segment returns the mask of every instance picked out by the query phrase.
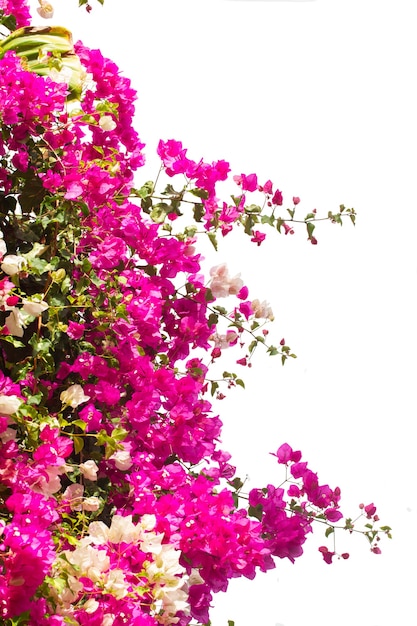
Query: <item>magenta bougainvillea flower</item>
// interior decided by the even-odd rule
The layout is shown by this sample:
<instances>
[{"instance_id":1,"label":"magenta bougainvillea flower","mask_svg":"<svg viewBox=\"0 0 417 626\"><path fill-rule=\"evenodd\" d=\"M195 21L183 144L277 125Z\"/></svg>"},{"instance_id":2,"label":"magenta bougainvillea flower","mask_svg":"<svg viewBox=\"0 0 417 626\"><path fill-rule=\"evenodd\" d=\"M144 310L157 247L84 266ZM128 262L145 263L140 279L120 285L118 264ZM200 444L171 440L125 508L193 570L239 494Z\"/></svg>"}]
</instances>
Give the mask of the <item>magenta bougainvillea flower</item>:
<instances>
[{"instance_id":1,"label":"magenta bougainvillea flower","mask_svg":"<svg viewBox=\"0 0 417 626\"><path fill-rule=\"evenodd\" d=\"M293 233L294 207L284 217L274 214L285 200L270 180L260 187L256 173L234 176L235 192L228 201L218 199L220 184L230 178L229 162L192 160L179 140L160 140L157 150L161 163L162 190L149 181L136 188L136 174L144 162L144 147L133 125L135 91L113 62L79 42L73 47L64 28L53 30L56 49L44 48L52 31L22 30L12 37L16 47L0 52L0 621L6 625L59 626L66 624L100 626L208 623L213 594L226 591L230 580L275 568L276 558L298 559L317 519L333 533L341 518L339 489L322 484L298 451L283 443L274 455L286 478L245 493L229 452L221 448L222 422L212 404L212 397L221 398L244 381L234 372L216 373L225 353L234 353L237 365L251 368L253 355L259 344L284 362L295 357L283 339L277 346L267 344L265 324L275 318L268 303L252 296L240 275L221 262L207 272L200 249L202 236L217 248L219 238L238 231L258 247L265 239L264 228ZM6 30L28 26L31 17L24 0L0 0L0 21ZM360 506L372 552L379 554L379 535L389 527L378 529L375 505ZM313 212L304 218L308 240L312 243ZM336 549L319 548L326 563L338 556ZM354 221L354 210L342 210L330 220L340 224L344 214ZM40 10L49 18L54 10L42 0ZM354 523L348 518L343 526L351 531ZM32 53L39 64L28 64ZM66 48L59 48L61 34Z\"/></svg>"}]
</instances>

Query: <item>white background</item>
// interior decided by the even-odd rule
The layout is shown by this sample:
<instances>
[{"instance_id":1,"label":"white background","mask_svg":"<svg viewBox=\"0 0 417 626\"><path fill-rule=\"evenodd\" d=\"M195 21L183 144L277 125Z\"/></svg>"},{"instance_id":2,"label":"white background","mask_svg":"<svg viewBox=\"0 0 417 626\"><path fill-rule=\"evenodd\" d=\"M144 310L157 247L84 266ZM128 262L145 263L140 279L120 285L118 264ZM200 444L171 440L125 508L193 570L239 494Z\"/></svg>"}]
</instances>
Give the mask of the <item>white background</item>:
<instances>
[{"instance_id":1,"label":"white background","mask_svg":"<svg viewBox=\"0 0 417 626\"><path fill-rule=\"evenodd\" d=\"M227 159L235 173L257 172L262 182L270 177L289 203L293 195L301 197L300 213L336 211L340 203L357 208L357 227L323 225L317 228L318 246L308 244L303 228L294 237L271 234L261 247L226 239L217 262L227 260L232 273L241 272L254 297L268 298L276 315L274 341L284 337L299 357L282 368L278 360L257 354L253 370L236 367L247 383L247 391L237 390L216 406L224 421L224 447L232 452L241 476L250 475L249 487L279 482L283 474L268 454L285 441L301 451L323 482L341 486L345 512L354 515L360 502L376 502L382 522L392 525L395 539L382 543L383 555L370 555L365 539L339 535L338 550L351 552L351 559L327 566L316 549L324 540L319 528L296 565L280 561L276 570L253 581L232 581L228 594L216 596L212 626L225 626L230 618L239 626L327 626L371 626L417 626L415 582L416 470L415 461L416 381L416 192L417 92L415 85L417 42L415 31L417 12L414 0L318 0L310 2L285 2L225 0L106 0L103 9L96 2L91 16L76 8L77 0L52 0L55 7L54 23L69 27L75 36L117 62L139 92L137 127L147 146L149 167L140 180L154 177L157 165L152 155L159 138L182 140L192 159Z\"/></svg>"}]
</instances>

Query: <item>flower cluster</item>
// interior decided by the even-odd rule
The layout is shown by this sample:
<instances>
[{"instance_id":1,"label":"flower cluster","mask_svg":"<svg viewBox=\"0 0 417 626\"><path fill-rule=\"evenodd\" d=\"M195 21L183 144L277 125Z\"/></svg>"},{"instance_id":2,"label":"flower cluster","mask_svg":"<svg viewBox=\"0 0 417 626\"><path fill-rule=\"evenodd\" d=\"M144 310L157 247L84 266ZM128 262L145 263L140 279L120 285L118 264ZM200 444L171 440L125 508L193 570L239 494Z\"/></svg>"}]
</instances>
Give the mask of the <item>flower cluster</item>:
<instances>
[{"instance_id":1,"label":"flower cluster","mask_svg":"<svg viewBox=\"0 0 417 626\"><path fill-rule=\"evenodd\" d=\"M302 546L316 519L333 531L342 516L339 509L340 490L325 486L286 443L275 455L291 474L288 490L271 486L244 494L229 453L221 448L222 422L210 403L210 394L224 397L209 372L225 348L245 351L236 363L246 366L258 344L285 360L294 356L283 339L277 347L267 345L264 324L274 317L268 302L251 297L240 275L232 277L223 263L204 276L198 236L208 236L214 246L234 228L241 228L257 246L265 239L264 225L286 233L300 199L294 197L289 219L274 215L285 199L271 181L259 186L255 173L234 179L241 192L228 202L217 199L217 184L229 178L230 166L223 159L210 164L189 159L180 141L161 141L158 147L163 177L185 181L178 191L170 181L160 193L151 181L136 189L133 177L144 161L143 146L132 124L136 94L113 62L79 42L73 46L67 30L55 26L46 31L29 27L12 33L0 55L0 616L3 624L103 626L208 623L213 593L226 590L230 579L274 568L274 557L294 559L302 554ZM6 28L27 27L29 19L25 2L0 0L0 18ZM373 504L363 508L373 553L381 531L389 535L389 527L378 528ZM226 388L244 384L234 373L223 372ZM302 219L312 244L315 212ZM354 221L354 210L343 208L328 219L340 224L344 212ZM252 192L263 197L263 207L246 201ZM41 60L31 65L27 49ZM320 550L328 563L335 552ZM48 3L40 2L41 10L50 12ZM357 531L351 519L344 527Z\"/></svg>"}]
</instances>

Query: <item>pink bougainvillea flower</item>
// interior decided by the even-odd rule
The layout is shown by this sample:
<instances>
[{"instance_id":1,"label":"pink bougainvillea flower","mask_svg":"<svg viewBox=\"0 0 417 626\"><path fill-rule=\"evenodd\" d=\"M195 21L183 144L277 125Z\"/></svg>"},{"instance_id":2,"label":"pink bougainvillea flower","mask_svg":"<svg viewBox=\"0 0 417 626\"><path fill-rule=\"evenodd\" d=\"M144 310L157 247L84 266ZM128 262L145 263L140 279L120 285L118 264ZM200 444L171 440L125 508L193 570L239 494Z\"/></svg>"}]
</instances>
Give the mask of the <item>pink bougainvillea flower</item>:
<instances>
[{"instance_id":1,"label":"pink bougainvillea flower","mask_svg":"<svg viewBox=\"0 0 417 626\"><path fill-rule=\"evenodd\" d=\"M273 205L281 206L283 203L283 196L280 190L276 190L273 196L271 201Z\"/></svg>"}]
</instances>

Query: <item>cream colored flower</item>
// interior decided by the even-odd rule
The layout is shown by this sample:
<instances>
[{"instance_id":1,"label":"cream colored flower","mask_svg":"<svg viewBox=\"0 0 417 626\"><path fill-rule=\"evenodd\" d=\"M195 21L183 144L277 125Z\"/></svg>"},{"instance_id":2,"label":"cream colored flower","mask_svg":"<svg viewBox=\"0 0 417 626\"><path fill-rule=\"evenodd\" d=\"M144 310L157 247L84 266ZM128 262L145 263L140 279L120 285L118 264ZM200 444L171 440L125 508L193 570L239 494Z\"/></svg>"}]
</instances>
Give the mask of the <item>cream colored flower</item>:
<instances>
[{"instance_id":1,"label":"cream colored flower","mask_svg":"<svg viewBox=\"0 0 417 626\"><path fill-rule=\"evenodd\" d=\"M36 317L49 308L49 305L43 300L35 300L23 299L23 310L30 315Z\"/></svg>"},{"instance_id":2,"label":"cream colored flower","mask_svg":"<svg viewBox=\"0 0 417 626\"><path fill-rule=\"evenodd\" d=\"M112 594L116 599L121 599L128 594L129 587L129 583L126 581L122 570L118 569L112 569L108 574L107 578L107 582L105 583L104 588L107 592Z\"/></svg>"},{"instance_id":3,"label":"cream colored flower","mask_svg":"<svg viewBox=\"0 0 417 626\"><path fill-rule=\"evenodd\" d=\"M22 268L25 264L25 260L23 257L15 255L6 255L3 259L1 266L2 271L8 275L12 276L20 272Z\"/></svg>"},{"instance_id":4,"label":"cream colored flower","mask_svg":"<svg viewBox=\"0 0 417 626\"><path fill-rule=\"evenodd\" d=\"M54 11L53 7L50 3L45 0L38 0L40 5L37 9L38 14L44 19L50 19L54 16Z\"/></svg>"},{"instance_id":5,"label":"cream colored flower","mask_svg":"<svg viewBox=\"0 0 417 626\"><path fill-rule=\"evenodd\" d=\"M5 395L1 394L0 397L0 414L5 415L11 415L16 412L22 403L22 400L15 395Z\"/></svg>"},{"instance_id":6,"label":"cream colored flower","mask_svg":"<svg viewBox=\"0 0 417 626\"><path fill-rule=\"evenodd\" d=\"M99 607L99 605L98 601L92 598L88 599L83 605L83 609L87 614L91 614L95 612Z\"/></svg>"},{"instance_id":7,"label":"cream colored flower","mask_svg":"<svg viewBox=\"0 0 417 626\"><path fill-rule=\"evenodd\" d=\"M88 545L80 545L74 550L67 550L63 551L63 555L70 565L74 566L74 572L78 578L85 577L89 578L94 582L99 582L102 578L102 573L108 571L110 566L110 559L105 550L100 550Z\"/></svg>"},{"instance_id":8,"label":"cream colored flower","mask_svg":"<svg viewBox=\"0 0 417 626\"><path fill-rule=\"evenodd\" d=\"M212 277L209 286L212 293L215 298L226 297L230 295L236 295L240 290L244 284L239 274L232 278L229 275L226 264L221 264L210 269L210 274Z\"/></svg>"},{"instance_id":9,"label":"cream colored flower","mask_svg":"<svg viewBox=\"0 0 417 626\"><path fill-rule=\"evenodd\" d=\"M267 319L273 322L274 318L272 309L269 304L265 300L261 303L257 298L251 302L251 306L255 316L255 318L260 318Z\"/></svg>"},{"instance_id":10,"label":"cream colored flower","mask_svg":"<svg viewBox=\"0 0 417 626\"><path fill-rule=\"evenodd\" d=\"M75 408L84 403L88 401L91 397L85 395L82 387L78 384L74 384L69 387L60 394L60 399L63 404Z\"/></svg>"},{"instance_id":11,"label":"cream colored flower","mask_svg":"<svg viewBox=\"0 0 417 626\"><path fill-rule=\"evenodd\" d=\"M81 463L79 467L81 472L85 478L92 481L96 481L97 479L97 475L98 469L99 469L94 460L88 460L87 462Z\"/></svg>"},{"instance_id":12,"label":"cream colored flower","mask_svg":"<svg viewBox=\"0 0 417 626\"><path fill-rule=\"evenodd\" d=\"M139 524L137 525L133 524L131 515L127 516L113 515L112 522L110 528L102 522L92 522L89 526L89 535L93 543L97 545L102 545L109 542L114 543L137 543L141 537L143 531Z\"/></svg>"},{"instance_id":13,"label":"cream colored flower","mask_svg":"<svg viewBox=\"0 0 417 626\"><path fill-rule=\"evenodd\" d=\"M237 333L233 331L227 331L227 333L225 334L214 333L209 339L214 342L215 347L220 347L218 348L225 349L231 346L230 345L235 343L238 337Z\"/></svg>"},{"instance_id":14,"label":"cream colored flower","mask_svg":"<svg viewBox=\"0 0 417 626\"><path fill-rule=\"evenodd\" d=\"M20 310L16 307L12 307L11 311L5 320L5 325L11 335L18 337L23 337L24 334L25 320Z\"/></svg>"},{"instance_id":15,"label":"cream colored flower","mask_svg":"<svg viewBox=\"0 0 417 626\"><path fill-rule=\"evenodd\" d=\"M105 115L101 117L99 121L99 125L101 129L108 132L113 130L115 129L117 125L113 118L109 115Z\"/></svg>"},{"instance_id":16,"label":"cream colored flower","mask_svg":"<svg viewBox=\"0 0 417 626\"><path fill-rule=\"evenodd\" d=\"M125 450L117 450L114 454L109 457L110 459L114 460L117 468L122 471L126 471L129 470L133 463L130 455L129 451Z\"/></svg>"},{"instance_id":17,"label":"cream colored flower","mask_svg":"<svg viewBox=\"0 0 417 626\"><path fill-rule=\"evenodd\" d=\"M83 510L91 512L96 511L100 508L100 499L94 496L92 496L83 500L82 504L82 508Z\"/></svg>"}]
</instances>

